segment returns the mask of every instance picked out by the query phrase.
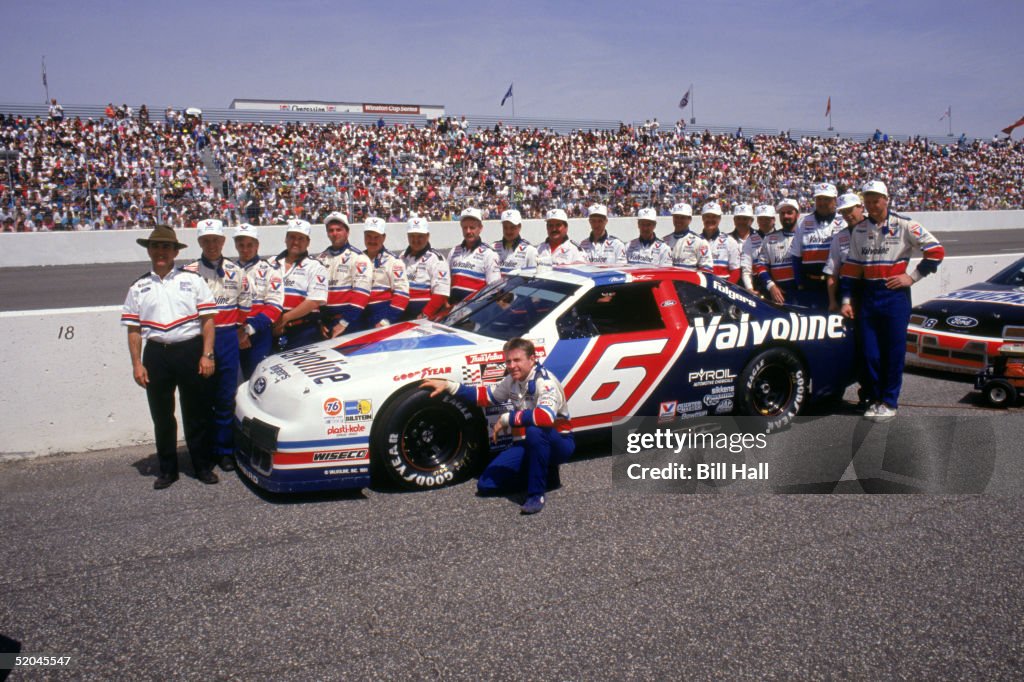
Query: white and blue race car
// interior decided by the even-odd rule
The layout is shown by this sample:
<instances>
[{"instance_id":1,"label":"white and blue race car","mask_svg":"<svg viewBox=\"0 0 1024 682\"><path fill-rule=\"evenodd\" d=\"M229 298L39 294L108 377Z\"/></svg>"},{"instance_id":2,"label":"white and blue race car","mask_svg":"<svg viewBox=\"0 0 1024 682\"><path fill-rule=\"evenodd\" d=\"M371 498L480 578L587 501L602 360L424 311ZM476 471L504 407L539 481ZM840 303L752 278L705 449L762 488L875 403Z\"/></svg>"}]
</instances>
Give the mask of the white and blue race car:
<instances>
[{"instance_id":1,"label":"white and blue race car","mask_svg":"<svg viewBox=\"0 0 1024 682\"><path fill-rule=\"evenodd\" d=\"M513 275L479 292L438 321L407 322L325 341L266 358L237 394L237 457L241 472L264 490L283 492L368 486L372 471L409 488L427 489L464 479L508 442L489 443L488 426L503 408L486 413L448 393L432 399L419 386L424 378L443 378L470 385L498 382L504 374L502 347L507 338L526 337L535 343L544 366L562 381L577 435L608 428L640 414L670 421L708 415L760 415L774 428L788 423L810 400L842 393L853 380L853 337L840 316L775 306L715 277L673 268L593 266L564 266L530 275Z\"/></svg>"}]
</instances>

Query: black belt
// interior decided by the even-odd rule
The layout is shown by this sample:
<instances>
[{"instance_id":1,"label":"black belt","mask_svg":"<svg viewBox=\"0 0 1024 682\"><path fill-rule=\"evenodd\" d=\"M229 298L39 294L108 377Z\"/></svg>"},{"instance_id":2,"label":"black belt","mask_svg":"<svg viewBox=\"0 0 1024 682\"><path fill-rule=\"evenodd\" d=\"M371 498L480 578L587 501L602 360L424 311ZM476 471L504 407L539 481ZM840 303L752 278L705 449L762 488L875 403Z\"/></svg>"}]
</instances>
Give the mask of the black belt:
<instances>
[{"instance_id":1,"label":"black belt","mask_svg":"<svg viewBox=\"0 0 1024 682\"><path fill-rule=\"evenodd\" d=\"M154 343L162 346L169 347L192 343L203 338L201 335L197 335L181 341L169 342L163 341L159 339L147 339L147 343Z\"/></svg>"}]
</instances>

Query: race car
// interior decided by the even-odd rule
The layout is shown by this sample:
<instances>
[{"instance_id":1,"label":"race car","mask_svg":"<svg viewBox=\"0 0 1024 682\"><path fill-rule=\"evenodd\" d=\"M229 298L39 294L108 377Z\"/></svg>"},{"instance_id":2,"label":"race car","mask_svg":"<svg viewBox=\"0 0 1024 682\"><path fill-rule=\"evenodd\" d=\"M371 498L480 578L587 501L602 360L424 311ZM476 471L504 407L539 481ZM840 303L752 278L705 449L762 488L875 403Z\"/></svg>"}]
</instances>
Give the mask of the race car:
<instances>
[{"instance_id":1,"label":"race car","mask_svg":"<svg viewBox=\"0 0 1024 682\"><path fill-rule=\"evenodd\" d=\"M714 276L667 267L562 266L528 275L512 275L481 290L438 321L411 321L325 341L266 358L237 393L237 459L241 472L261 488L282 492L368 486L373 472L408 488L427 489L464 479L509 441L488 442L488 428L507 407L489 407L486 413L446 392L433 399L419 386L425 378L441 378L467 384L494 384L505 375L503 343L513 337L526 337L534 343L543 365L559 379L566 393L576 437L619 424L638 414L669 422L698 416L736 414L759 416L769 429L785 426L810 400L841 393L852 382L853 336L841 316L774 306Z\"/></svg>"},{"instance_id":2,"label":"race car","mask_svg":"<svg viewBox=\"0 0 1024 682\"><path fill-rule=\"evenodd\" d=\"M913 308L907 335L907 364L973 374L986 368L999 356L999 348L1006 342L1024 342L1024 257L985 281L946 294Z\"/></svg>"}]
</instances>

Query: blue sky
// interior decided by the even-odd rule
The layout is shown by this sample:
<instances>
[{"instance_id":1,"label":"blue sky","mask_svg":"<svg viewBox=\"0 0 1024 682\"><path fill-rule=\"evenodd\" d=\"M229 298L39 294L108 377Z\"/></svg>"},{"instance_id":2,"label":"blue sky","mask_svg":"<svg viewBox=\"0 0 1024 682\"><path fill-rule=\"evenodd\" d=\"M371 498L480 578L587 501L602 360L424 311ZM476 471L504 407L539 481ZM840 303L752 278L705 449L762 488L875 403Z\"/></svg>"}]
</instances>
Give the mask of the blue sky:
<instances>
[{"instance_id":1,"label":"blue sky","mask_svg":"<svg viewBox=\"0 0 1024 682\"><path fill-rule=\"evenodd\" d=\"M107 0L96 3L2 0L5 30L0 46L0 102L42 102L40 60L45 53L51 94L68 104L139 103L226 107L234 97L443 104L450 113L511 115L498 104L510 81L515 81L515 107L518 116L673 121L681 116L676 103L692 81L698 124L763 126L772 128L825 129L825 101L831 95L836 130L934 134L947 132L939 118L951 104L955 131L986 137L1024 115L1024 42L1020 37L1024 0L982 0L973 4L915 0L850 0L845 2L710 0L698 3L649 0L534 2L331 2L324 0L261 2L174 0L163 2Z\"/></svg>"}]
</instances>

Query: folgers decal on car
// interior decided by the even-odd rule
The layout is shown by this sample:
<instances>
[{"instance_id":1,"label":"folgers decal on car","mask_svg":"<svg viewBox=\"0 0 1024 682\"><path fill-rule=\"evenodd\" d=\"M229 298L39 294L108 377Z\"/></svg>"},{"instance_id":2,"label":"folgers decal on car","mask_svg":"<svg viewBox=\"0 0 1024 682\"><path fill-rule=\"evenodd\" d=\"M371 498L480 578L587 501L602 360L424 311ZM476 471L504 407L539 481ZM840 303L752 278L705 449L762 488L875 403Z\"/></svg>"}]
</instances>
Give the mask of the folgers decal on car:
<instances>
[{"instance_id":1,"label":"folgers decal on car","mask_svg":"<svg viewBox=\"0 0 1024 682\"><path fill-rule=\"evenodd\" d=\"M978 324L978 320L972 317L966 316L951 316L946 319L947 326L955 327L965 329L976 327Z\"/></svg>"}]
</instances>

